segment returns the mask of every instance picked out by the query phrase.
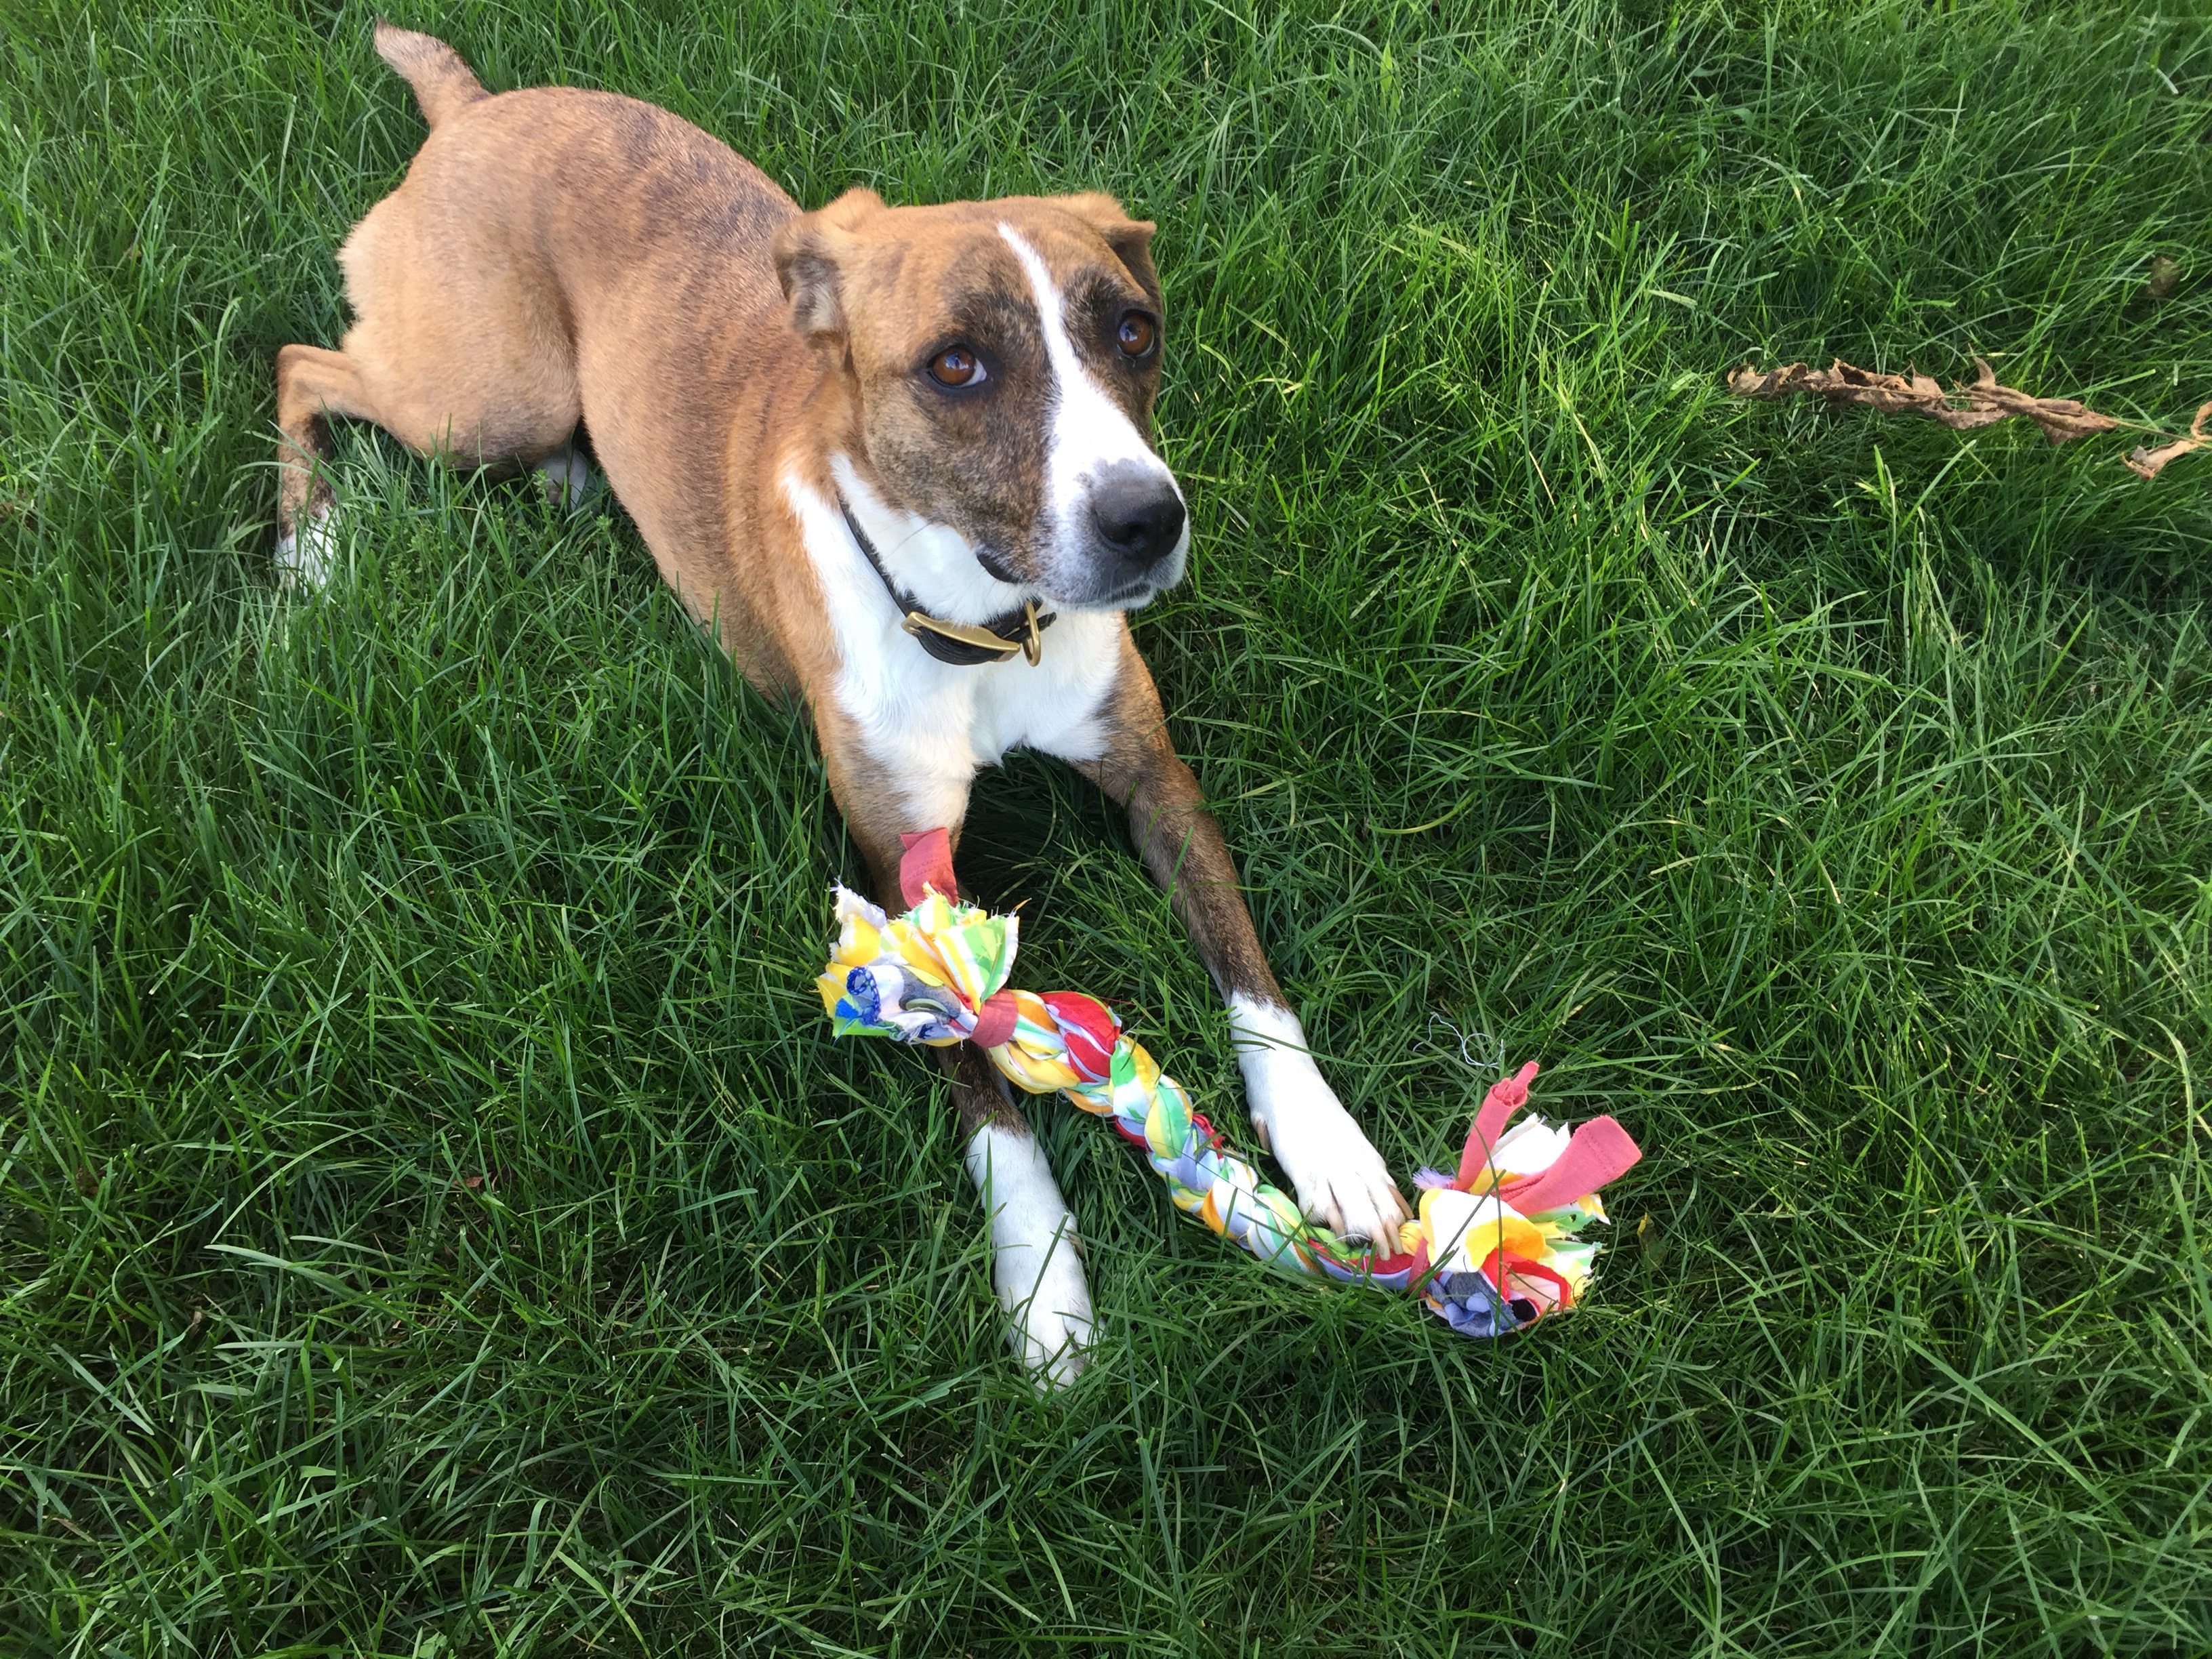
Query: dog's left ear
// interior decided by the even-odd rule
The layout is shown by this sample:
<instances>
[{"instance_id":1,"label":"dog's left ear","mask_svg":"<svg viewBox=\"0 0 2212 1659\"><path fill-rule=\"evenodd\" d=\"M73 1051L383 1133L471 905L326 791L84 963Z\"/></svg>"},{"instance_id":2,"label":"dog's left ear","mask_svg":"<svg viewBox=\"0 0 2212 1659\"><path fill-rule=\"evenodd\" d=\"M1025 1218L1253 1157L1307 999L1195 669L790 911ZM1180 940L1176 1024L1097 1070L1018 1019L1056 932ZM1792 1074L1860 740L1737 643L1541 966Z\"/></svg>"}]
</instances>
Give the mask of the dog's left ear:
<instances>
[{"instance_id":1,"label":"dog's left ear","mask_svg":"<svg viewBox=\"0 0 2212 1659\"><path fill-rule=\"evenodd\" d=\"M811 341L842 339L847 327L843 295L844 264L858 245L854 233L859 225L884 208L880 198L872 191L856 187L817 211L788 221L775 233L771 249L772 258L796 329Z\"/></svg>"},{"instance_id":2,"label":"dog's left ear","mask_svg":"<svg viewBox=\"0 0 2212 1659\"><path fill-rule=\"evenodd\" d=\"M1132 221L1115 198L1103 192L1086 192L1060 198L1060 205L1098 229L1109 247L1157 307L1161 301L1161 292L1150 248L1157 227L1152 222Z\"/></svg>"}]
</instances>

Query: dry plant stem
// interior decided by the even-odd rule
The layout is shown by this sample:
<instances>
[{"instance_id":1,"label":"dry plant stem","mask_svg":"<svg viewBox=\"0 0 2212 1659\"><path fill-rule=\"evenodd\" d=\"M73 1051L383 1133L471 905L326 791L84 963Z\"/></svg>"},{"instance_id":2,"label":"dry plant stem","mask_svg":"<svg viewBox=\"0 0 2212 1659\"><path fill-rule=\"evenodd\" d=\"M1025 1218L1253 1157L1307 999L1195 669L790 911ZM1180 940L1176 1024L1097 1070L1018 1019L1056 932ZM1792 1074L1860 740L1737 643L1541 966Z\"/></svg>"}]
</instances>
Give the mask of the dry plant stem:
<instances>
[{"instance_id":1,"label":"dry plant stem","mask_svg":"<svg viewBox=\"0 0 2212 1659\"><path fill-rule=\"evenodd\" d=\"M1978 379L1948 393L1929 376L1875 374L1836 360L1829 371L1813 370L1802 362L1765 373L1746 367L1729 375L1729 388L1738 396L1773 398L1800 393L1817 394L1835 404L1863 405L1887 411L1918 414L1956 430L1972 430L2015 416L2033 421L2053 446L2130 425L2091 410L2075 399L2039 398L1999 383L1990 365L1977 356ZM2204 429L2212 403L2199 410L2190 434L2153 450L2138 447L2124 463L2145 479L2152 478L2175 457L2212 442Z\"/></svg>"},{"instance_id":2,"label":"dry plant stem","mask_svg":"<svg viewBox=\"0 0 2212 1659\"><path fill-rule=\"evenodd\" d=\"M2212 401L2197 409L2188 435L2153 449L2139 447L2123 460L2124 465L2145 479L2155 478L2164 465L2179 456L2198 447L2212 447L2212 433L2207 430L2208 422L2212 422Z\"/></svg>"}]
</instances>

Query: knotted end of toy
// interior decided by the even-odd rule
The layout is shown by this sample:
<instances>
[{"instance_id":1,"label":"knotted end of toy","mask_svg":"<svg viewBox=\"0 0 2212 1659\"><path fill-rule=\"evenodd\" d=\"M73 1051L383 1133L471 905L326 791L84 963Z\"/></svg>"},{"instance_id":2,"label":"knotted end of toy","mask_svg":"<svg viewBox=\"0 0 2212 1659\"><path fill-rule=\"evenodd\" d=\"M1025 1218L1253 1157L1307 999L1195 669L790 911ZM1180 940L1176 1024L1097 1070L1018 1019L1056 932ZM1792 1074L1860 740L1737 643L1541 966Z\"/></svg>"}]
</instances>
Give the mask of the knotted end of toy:
<instances>
[{"instance_id":1,"label":"knotted end of toy","mask_svg":"<svg viewBox=\"0 0 2212 1659\"><path fill-rule=\"evenodd\" d=\"M1598 1247L1579 1238L1583 1226L1606 1219L1597 1191L1640 1161L1640 1150L1613 1118L1600 1116L1570 1132L1533 1116L1509 1128L1510 1121L1527 1103L1539 1066L1533 1061L1490 1088L1469 1131L1456 1176L1449 1180L1424 1171L1419 1219L1406 1229L1420 1271L1427 1275L1424 1300L1456 1329L1476 1334L1492 1334L1572 1304L1586 1285Z\"/></svg>"}]
</instances>

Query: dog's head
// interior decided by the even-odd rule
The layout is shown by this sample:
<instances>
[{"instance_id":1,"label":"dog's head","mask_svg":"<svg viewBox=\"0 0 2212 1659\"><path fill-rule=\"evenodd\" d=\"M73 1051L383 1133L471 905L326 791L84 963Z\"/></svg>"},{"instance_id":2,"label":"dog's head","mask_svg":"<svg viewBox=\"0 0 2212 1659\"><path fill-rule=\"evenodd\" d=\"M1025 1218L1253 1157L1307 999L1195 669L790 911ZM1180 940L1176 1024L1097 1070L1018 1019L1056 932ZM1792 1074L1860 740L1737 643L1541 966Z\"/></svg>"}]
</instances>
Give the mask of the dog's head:
<instances>
[{"instance_id":1,"label":"dog's head","mask_svg":"<svg viewBox=\"0 0 2212 1659\"><path fill-rule=\"evenodd\" d=\"M1150 248L1153 224L1131 221L1109 196L1094 194L894 209L862 189L785 225L775 241L775 262L798 330L835 358L853 401L865 460L896 507L959 533L987 573L1074 608L1133 609L1182 578L1189 537L1181 490L1146 437L1160 377L1164 315Z\"/></svg>"}]
</instances>

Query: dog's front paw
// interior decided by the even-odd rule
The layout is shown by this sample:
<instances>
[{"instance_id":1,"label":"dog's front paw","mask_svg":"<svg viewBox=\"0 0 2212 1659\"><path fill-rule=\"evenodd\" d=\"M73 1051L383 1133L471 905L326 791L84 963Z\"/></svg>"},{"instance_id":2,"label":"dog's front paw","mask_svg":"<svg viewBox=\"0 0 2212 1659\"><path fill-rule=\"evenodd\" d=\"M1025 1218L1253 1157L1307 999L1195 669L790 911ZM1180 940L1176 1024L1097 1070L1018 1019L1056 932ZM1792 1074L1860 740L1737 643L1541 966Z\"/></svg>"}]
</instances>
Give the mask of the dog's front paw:
<instances>
[{"instance_id":1,"label":"dog's front paw","mask_svg":"<svg viewBox=\"0 0 2212 1659\"><path fill-rule=\"evenodd\" d=\"M1010 1318L1009 1340L1041 1390L1066 1385L1080 1374L1096 1322L1077 1243L1074 1222L1041 1151L1029 1134L988 1123L978 1131L967 1149L966 1163L988 1215L994 1291Z\"/></svg>"},{"instance_id":2,"label":"dog's front paw","mask_svg":"<svg viewBox=\"0 0 2212 1659\"><path fill-rule=\"evenodd\" d=\"M1410 1212L1384 1163L1323 1079L1309 1053L1298 1020L1287 1009L1261 1004L1239 995L1231 1000L1232 1031L1246 1084L1248 1107L1256 1132L1296 1188L1304 1215L1348 1239L1366 1240L1388 1255L1399 1251L1399 1229Z\"/></svg>"},{"instance_id":3,"label":"dog's front paw","mask_svg":"<svg viewBox=\"0 0 2212 1659\"><path fill-rule=\"evenodd\" d=\"M994 1255L994 1282L998 1298L1012 1316L1011 1342L1041 1391L1072 1383L1086 1364L1095 1322L1085 1273L1076 1250L1072 1223L1043 1252L1001 1249Z\"/></svg>"}]
</instances>

